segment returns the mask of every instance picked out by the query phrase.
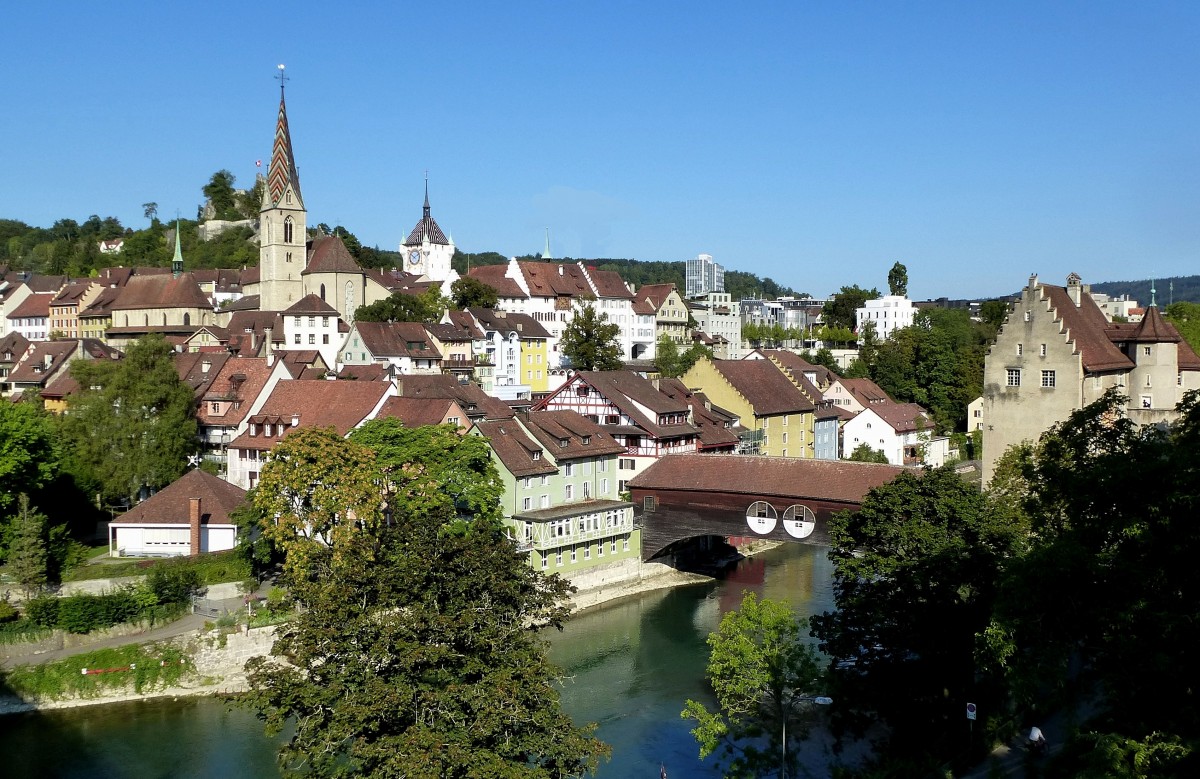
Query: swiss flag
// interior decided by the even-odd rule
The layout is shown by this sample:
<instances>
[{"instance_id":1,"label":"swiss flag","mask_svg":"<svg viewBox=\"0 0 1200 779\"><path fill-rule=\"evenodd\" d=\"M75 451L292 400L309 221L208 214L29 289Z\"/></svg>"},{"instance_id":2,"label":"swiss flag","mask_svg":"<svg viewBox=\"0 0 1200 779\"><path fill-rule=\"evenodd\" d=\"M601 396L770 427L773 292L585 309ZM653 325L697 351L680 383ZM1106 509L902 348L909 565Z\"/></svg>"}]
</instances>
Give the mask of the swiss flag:
<instances>
[{"instance_id":1,"label":"swiss flag","mask_svg":"<svg viewBox=\"0 0 1200 779\"><path fill-rule=\"evenodd\" d=\"M256 162L256 167L261 167L262 165L262 160L260 159L259 158Z\"/></svg>"}]
</instances>

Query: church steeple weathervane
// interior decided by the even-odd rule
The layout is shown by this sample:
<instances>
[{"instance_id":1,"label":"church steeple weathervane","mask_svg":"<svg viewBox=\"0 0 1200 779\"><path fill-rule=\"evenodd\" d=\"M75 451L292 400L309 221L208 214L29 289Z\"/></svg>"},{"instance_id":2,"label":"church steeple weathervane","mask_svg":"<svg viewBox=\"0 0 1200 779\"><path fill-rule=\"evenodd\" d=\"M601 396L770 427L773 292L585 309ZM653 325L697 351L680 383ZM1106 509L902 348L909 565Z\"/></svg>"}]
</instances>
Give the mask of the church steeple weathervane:
<instances>
[{"instance_id":1,"label":"church steeple weathervane","mask_svg":"<svg viewBox=\"0 0 1200 779\"><path fill-rule=\"evenodd\" d=\"M177 214L175 229L175 241L174 254L172 262L172 271L173 277L177 278L183 273L183 260L181 251L180 228L180 222Z\"/></svg>"},{"instance_id":2,"label":"church steeple weathervane","mask_svg":"<svg viewBox=\"0 0 1200 779\"><path fill-rule=\"evenodd\" d=\"M292 205L302 206L297 169L295 163L286 111L285 96L286 70L284 65L280 63L276 77L280 82L280 102L274 143L267 176L266 198L269 206L278 206L284 198L289 184L298 202Z\"/></svg>"}]
</instances>

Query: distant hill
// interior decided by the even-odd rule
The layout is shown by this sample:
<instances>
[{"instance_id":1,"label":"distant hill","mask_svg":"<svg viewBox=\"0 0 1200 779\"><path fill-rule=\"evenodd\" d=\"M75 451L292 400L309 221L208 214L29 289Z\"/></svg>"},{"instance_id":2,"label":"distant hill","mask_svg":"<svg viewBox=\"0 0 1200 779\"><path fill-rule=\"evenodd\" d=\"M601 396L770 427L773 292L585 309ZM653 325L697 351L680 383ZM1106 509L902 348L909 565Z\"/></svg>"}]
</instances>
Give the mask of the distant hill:
<instances>
[{"instance_id":1,"label":"distant hill","mask_svg":"<svg viewBox=\"0 0 1200 779\"><path fill-rule=\"evenodd\" d=\"M1173 277L1154 280L1153 284L1156 290L1156 303L1164 309L1170 302L1193 302L1200 303L1200 275ZM1137 280L1094 283L1090 285L1093 292L1099 292L1112 296L1128 295L1142 306L1149 304L1151 300L1151 281L1146 279Z\"/></svg>"}]
</instances>

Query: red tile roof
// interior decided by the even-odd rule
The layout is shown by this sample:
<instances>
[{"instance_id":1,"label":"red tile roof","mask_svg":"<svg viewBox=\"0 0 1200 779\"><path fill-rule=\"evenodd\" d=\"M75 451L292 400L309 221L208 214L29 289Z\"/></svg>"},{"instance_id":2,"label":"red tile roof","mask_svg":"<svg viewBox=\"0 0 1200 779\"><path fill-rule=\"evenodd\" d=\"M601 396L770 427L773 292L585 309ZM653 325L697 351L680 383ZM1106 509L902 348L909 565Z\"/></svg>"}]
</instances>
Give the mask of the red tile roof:
<instances>
[{"instance_id":1,"label":"red tile roof","mask_svg":"<svg viewBox=\"0 0 1200 779\"><path fill-rule=\"evenodd\" d=\"M465 425L468 417L453 400L444 398L410 397L392 397L387 399L375 418L396 418L402 421L405 427L416 427L441 424L450 416L459 416L460 422Z\"/></svg>"},{"instance_id":2,"label":"red tile roof","mask_svg":"<svg viewBox=\"0 0 1200 779\"><path fill-rule=\"evenodd\" d=\"M440 359L442 355L421 323L411 322L356 322L354 327L363 344L375 359L386 357L407 357L425 359Z\"/></svg>"},{"instance_id":3,"label":"red tile roof","mask_svg":"<svg viewBox=\"0 0 1200 779\"><path fill-rule=\"evenodd\" d=\"M514 419L486 421L477 422L475 426L488 440L493 451L504 466L516 478L557 473L557 468L551 460L544 455L541 445L531 438L522 426Z\"/></svg>"},{"instance_id":4,"label":"red tile roof","mask_svg":"<svg viewBox=\"0 0 1200 779\"><path fill-rule=\"evenodd\" d=\"M463 383L453 376L445 374L435 375L406 375L395 378L399 396L407 397L447 398L455 400L470 418L509 419L514 415L512 409L502 401L485 393L478 385L470 382Z\"/></svg>"},{"instance_id":5,"label":"red tile roof","mask_svg":"<svg viewBox=\"0 0 1200 779\"><path fill-rule=\"evenodd\" d=\"M200 498L201 525L235 524L231 518L234 511L244 502L246 491L220 478L197 469L191 471L121 516L113 520L111 524L123 525L146 524L168 524L189 525L190 498Z\"/></svg>"},{"instance_id":6,"label":"red tile roof","mask_svg":"<svg viewBox=\"0 0 1200 779\"><path fill-rule=\"evenodd\" d=\"M301 275L316 273L362 273L363 269L349 252L340 236L327 236L314 239L311 244L307 264Z\"/></svg>"},{"instance_id":7,"label":"red tile roof","mask_svg":"<svg viewBox=\"0 0 1200 779\"><path fill-rule=\"evenodd\" d=\"M144 276L136 275L130 278L111 307L114 310L126 310L152 308L189 308L212 309L211 301L204 295L192 274L184 273L177 277L165 274Z\"/></svg>"},{"instance_id":8,"label":"red tile roof","mask_svg":"<svg viewBox=\"0 0 1200 779\"><path fill-rule=\"evenodd\" d=\"M618 443L602 429L600 425L573 411L532 411L516 415L521 422L556 461L572 460L621 454L626 451L625 446Z\"/></svg>"},{"instance_id":9,"label":"red tile roof","mask_svg":"<svg viewBox=\"0 0 1200 779\"><path fill-rule=\"evenodd\" d=\"M249 419L251 424L264 424L268 421L283 425L285 434L298 427L332 427L343 436L366 419L384 401L392 386L384 382L288 380L279 382L256 414ZM253 449L271 449L282 436L268 437L260 434L251 436L247 431L229 444L230 448Z\"/></svg>"},{"instance_id":10,"label":"red tile roof","mask_svg":"<svg viewBox=\"0 0 1200 779\"><path fill-rule=\"evenodd\" d=\"M764 416L807 412L815 410L815 404L805 396L782 371L779 367L769 360L712 360L713 366L725 379L734 388L750 403L756 416Z\"/></svg>"},{"instance_id":11,"label":"red tile roof","mask_svg":"<svg viewBox=\"0 0 1200 779\"><path fill-rule=\"evenodd\" d=\"M528 297L516 281L506 276L507 265L490 265L473 267L467 275L481 282L494 289L501 298L523 299Z\"/></svg>"},{"instance_id":12,"label":"red tile roof","mask_svg":"<svg viewBox=\"0 0 1200 779\"><path fill-rule=\"evenodd\" d=\"M287 309L282 313L293 316L302 315L338 316L338 311L333 307L315 294L307 294Z\"/></svg>"},{"instance_id":13,"label":"red tile roof","mask_svg":"<svg viewBox=\"0 0 1200 779\"><path fill-rule=\"evenodd\" d=\"M1048 299L1062 324L1062 328L1080 355L1084 370L1088 372L1100 372L1132 369L1133 362L1111 341L1106 332L1109 324L1103 312L1088 294L1081 294L1081 305L1076 307L1067 290L1063 287L1041 284L1043 299Z\"/></svg>"},{"instance_id":14,"label":"red tile roof","mask_svg":"<svg viewBox=\"0 0 1200 779\"><path fill-rule=\"evenodd\" d=\"M53 292L34 292L27 296L6 318L13 320L23 318L48 318L50 303L57 294Z\"/></svg>"}]
</instances>

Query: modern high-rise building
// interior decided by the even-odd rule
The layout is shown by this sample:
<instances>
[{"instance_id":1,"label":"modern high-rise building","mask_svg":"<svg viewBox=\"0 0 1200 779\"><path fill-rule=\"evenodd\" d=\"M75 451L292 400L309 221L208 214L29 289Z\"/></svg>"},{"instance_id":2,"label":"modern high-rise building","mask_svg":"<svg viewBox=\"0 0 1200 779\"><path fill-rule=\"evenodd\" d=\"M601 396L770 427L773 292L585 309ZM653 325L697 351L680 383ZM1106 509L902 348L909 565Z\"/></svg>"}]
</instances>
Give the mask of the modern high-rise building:
<instances>
[{"instance_id":1,"label":"modern high-rise building","mask_svg":"<svg viewBox=\"0 0 1200 779\"><path fill-rule=\"evenodd\" d=\"M724 292L724 267L714 262L712 256L707 254L701 254L694 258L686 261L685 289L685 296L689 298L702 296L712 292Z\"/></svg>"}]
</instances>

